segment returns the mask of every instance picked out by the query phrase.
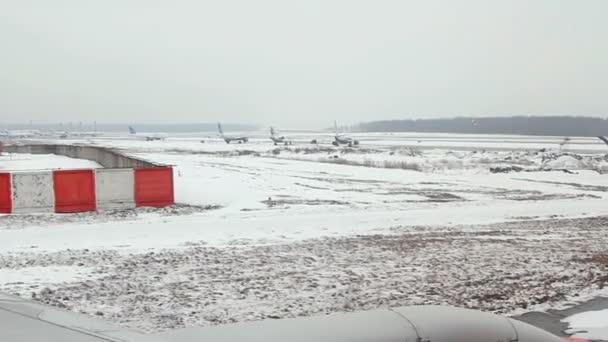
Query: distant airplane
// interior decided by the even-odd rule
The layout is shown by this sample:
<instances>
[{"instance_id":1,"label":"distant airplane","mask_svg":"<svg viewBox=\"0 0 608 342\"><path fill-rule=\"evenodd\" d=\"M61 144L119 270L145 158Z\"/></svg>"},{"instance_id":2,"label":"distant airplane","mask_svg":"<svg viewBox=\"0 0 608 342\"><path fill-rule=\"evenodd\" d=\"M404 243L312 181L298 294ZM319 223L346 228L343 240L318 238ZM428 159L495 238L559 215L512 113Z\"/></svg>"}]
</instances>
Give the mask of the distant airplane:
<instances>
[{"instance_id":1,"label":"distant airplane","mask_svg":"<svg viewBox=\"0 0 608 342\"><path fill-rule=\"evenodd\" d=\"M274 145L282 144L287 145L291 145L292 143L292 141L287 139L285 136L279 136L276 131L273 127L270 127L270 139L273 141Z\"/></svg>"},{"instance_id":2,"label":"distant airplane","mask_svg":"<svg viewBox=\"0 0 608 342\"><path fill-rule=\"evenodd\" d=\"M219 135L225 142L229 144L234 141L238 142L239 144L248 142L249 138L245 136L231 136L225 135L223 129L220 122L219 124L218 122L218 133Z\"/></svg>"},{"instance_id":3,"label":"distant airplane","mask_svg":"<svg viewBox=\"0 0 608 342\"><path fill-rule=\"evenodd\" d=\"M603 141L607 146L608 144L608 137L606 136L599 136L598 138Z\"/></svg>"},{"instance_id":4,"label":"distant airplane","mask_svg":"<svg viewBox=\"0 0 608 342\"><path fill-rule=\"evenodd\" d=\"M103 135L103 133L97 132L70 132L64 131L66 132L50 132L46 134L43 135L48 136L57 136L62 139L65 139L71 137L89 138L93 137L97 137Z\"/></svg>"},{"instance_id":5,"label":"distant airplane","mask_svg":"<svg viewBox=\"0 0 608 342\"><path fill-rule=\"evenodd\" d=\"M131 126L129 126L129 131L131 136L140 139L148 141L157 141L164 140L169 136L165 133L139 133Z\"/></svg>"},{"instance_id":6,"label":"distant airplane","mask_svg":"<svg viewBox=\"0 0 608 342\"><path fill-rule=\"evenodd\" d=\"M69 136L86 137L96 137L104 134L97 132L66 132Z\"/></svg>"},{"instance_id":7,"label":"distant airplane","mask_svg":"<svg viewBox=\"0 0 608 342\"><path fill-rule=\"evenodd\" d=\"M571 138L569 137L565 137L559 145L560 146L559 149L560 153L562 151L563 147L571 141Z\"/></svg>"},{"instance_id":8,"label":"distant airplane","mask_svg":"<svg viewBox=\"0 0 608 342\"><path fill-rule=\"evenodd\" d=\"M352 138L343 134L339 134L337 122L335 120L334 124L335 128L335 134L334 138L335 140L331 143L335 146L346 145L350 147L359 145L359 141L355 140Z\"/></svg>"},{"instance_id":9,"label":"distant airplane","mask_svg":"<svg viewBox=\"0 0 608 342\"><path fill-rule=\"evenodd\" d=\"M36 130L5 130L1 132L0 131L0 136L8 138L30 138L43 135L40 131Z\"/></svg>"}]
</instances>

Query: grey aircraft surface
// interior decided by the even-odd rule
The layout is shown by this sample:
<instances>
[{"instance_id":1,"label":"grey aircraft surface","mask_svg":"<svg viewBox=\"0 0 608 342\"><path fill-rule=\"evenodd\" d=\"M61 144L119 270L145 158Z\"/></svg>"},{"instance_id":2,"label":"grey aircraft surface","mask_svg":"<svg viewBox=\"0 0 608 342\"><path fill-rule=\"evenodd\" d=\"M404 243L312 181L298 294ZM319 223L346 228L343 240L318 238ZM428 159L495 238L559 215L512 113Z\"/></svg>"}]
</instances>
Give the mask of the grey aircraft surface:
<instances>
[{"instance_id":1,"label":"grey aircraft surface","mask_svg":"<svg viewBox=\"0 0 608 342\"><path fill-rule=\"evenodd\" d=\"M139 139L147 141L159 141L164 140L169 136L165 133L140 133L135 130L132 126L129 126L129 132L130 136Z\"/></svg>"},{"instance_id":2,"label":"grey aircraft surface","mask_svg":"<svg viewBox=\"0 0 608 342\"><path fill-rule=\"evenodd\" d=\"M337 122L335 120L334 124L335 132L334 141L331 143L335 146L346 145L350 147L359 145L359 141L352 138L344 134L340 134L338 128Z\"/></svg>"},{"instance_id":3,"label":"grey aircraft surface","mask_svg":"<svg viewBox=\"0 0 608 342\"><path fill-rule=\"evenodd\" d=\"M2 130L4 131L0 131L0 137L4 137L12 139L29 138L37 137L42 135L42 132L41 132L37 130Z\"/></svg>"},{"instance_id":4,"label":"grey aircraft surface","mask_svg":"<svg viewBox=\"0 0 608 342\"><path fill-rule=\"evenodd\" d=\"M273 142L275 146L280 144L287 145L291 145L293 142L289 139L283 135L279 135L276 130L272 127L270 127L270 138Z\"/></svg>"},{"instance_id":5,"label":"grey aircraft surface","mask_svg":"<svg viewBox=\"0 0 608 342\"><path fill-rule=\"evenodd\" d=\"M221 123L218 123L218 133L221 138L227 143L229 144L234 141L239 143L239 144L248 142L249 138L245 136L232 136L224 134L224 132Z\"/></svg>"},{"instance_id":6,"label":"grey aircraft surface","mask_svg":"<svg viewBox=\"0 0 608 342\"><path fill-rule=\"evenodd\" d=\"M599 136L598 138L602 141L607 145L608 145L608 136Z\"/></svg>"},{"instance_id":7,"label":"grey aircraft surface","mask_svg":"<svg viewBox=\"0 0 608 342\"><path fill-rule=\"evenodd\" d=\"M147 334L119 327L93 317L71 312L14 296L0 293L0 341L17 342L225 342L421 342L564 342L563 338L517 320L489 313L445 306L410 306L349 313L337 313L323 316L268 320L203 327L192 327Z\"/></svg>"}]
</instances>

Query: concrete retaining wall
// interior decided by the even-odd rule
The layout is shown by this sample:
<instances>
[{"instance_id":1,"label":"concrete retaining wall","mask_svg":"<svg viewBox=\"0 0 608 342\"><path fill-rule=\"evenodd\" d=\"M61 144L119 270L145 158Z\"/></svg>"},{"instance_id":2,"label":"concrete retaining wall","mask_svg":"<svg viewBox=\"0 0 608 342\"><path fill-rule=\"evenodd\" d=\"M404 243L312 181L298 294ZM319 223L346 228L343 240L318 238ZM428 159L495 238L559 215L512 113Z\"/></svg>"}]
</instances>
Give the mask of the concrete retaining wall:
<instances>
[{"instance_id":1,"label":"concrete retaining wall","mask_svg":"<svg viewBox=\"0 0 608 342\"><path fill-rule=\"evenodd\" d=\"M110 209L126 209L138 207L166 207L174 204L174 197L173 171L172 167L157 167L159 168L115 169L88 169L0 173L0 213L71 213Z\"/></svg>"},{"instance_id":2,"label":"concrete retaining wall","mask_svg":"<svg viewBox=\"0 0 608 342\"><path fill-rule=\"evenodd\" d=\"M64 170L29 172L17 172L0 174L0 213L45 213L58 212L65 213L91 211L99 209L125 209L144 206L161 207L174 205L173 167L142 160L104 147L69 145L44 145L7 145L5 151L12 153L45 154L53 154L94 161L102 165L104 169Z\"/></svg>"},{"instance_id":3,"label":"concrete retaining wall","mask_svg":"<svg viewBox=\"0 0 608 342\"><path fill-rule=\"evenodd\" d=\"M97 205L98 209L120 209L135 208L134 192L134 169L99 169L95 170L96 174L96 185Z\"/></svg>"},{"instance_id":4,"label":"concrete retaining wall","mask_svg":"<svg viewBox=\"0 0 608 342\"><path fill-rule=\"evenodd\" d=\"M47 171L38 172L16 173L12 174L12 197L13 213L52 213L55 209L55 203L52 172Z\"/></svg>"},{"instance_id":5,"label":"concrete retaining wall","mask_svg":"<svg viewBox=\"0 0 608 342\"><path fill-rule=\"evenodd\" d=\"M15 153L42 154L52 154L61 155L73 158L85 159L97 162L105 168L148 168L161 167L165 165L155 163L129 156L108 148L92 146L42 144L40 145L9 145L4 147L4 152Z\"/></svg>"}]
</instances>

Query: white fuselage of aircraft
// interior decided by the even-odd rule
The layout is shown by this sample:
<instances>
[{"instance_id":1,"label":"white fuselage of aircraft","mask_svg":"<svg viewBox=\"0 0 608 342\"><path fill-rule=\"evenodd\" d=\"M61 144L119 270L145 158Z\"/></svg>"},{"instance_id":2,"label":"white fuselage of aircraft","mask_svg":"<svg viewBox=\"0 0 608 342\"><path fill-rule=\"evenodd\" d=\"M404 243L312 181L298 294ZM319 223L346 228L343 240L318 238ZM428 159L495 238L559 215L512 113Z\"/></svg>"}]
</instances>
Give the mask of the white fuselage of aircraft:
<instances>
[{"instance_id":1,"label":"white fuselage of aircraft","mask_svg":"<svg viewBox=\"0 0 608 342\"><path fill-rule=\"evenodd\" d=\"M39 131L35 130L7 130L0 132L0 136L8 138L30 138L42 135L43 134Z\"/></svg>"},{"instance_id":2,"label":"white fuselage of aircraft","mask_svg":"<svg viewBox=\"0 0 608 342\"><path fill-rule=\"evenodd\" d=\"M96 132L65 132L64 134L69 136L82 137L96 137L102 135L102 133Z\"/></svg>"},{"instance_id":3,"label":"white fuselage of aircraft","mask_svg":"<svg viewBox=\"0 0 608 342\"><path fill-rule=\"evenodd\" d=\"M220 134L221 138L227 143L235 142L242 143L247 143L248 141L248 137L242 136L230 136L222 134Z\"/></svg>"},{"instance_id":4,"label":"white fuselage of aircraft","mask_svg":"<svg viewBox=\"0 0 608 342\"><path fill-rule=\"evenodd\" d=\"M228 144L232 142L238 142L239 144L248 142L249 138L245 136L233 136L224 134L223 129L220 123L218 123L218 133L221 138Z\"/></svg>"},{"instance_id":5,"label":"white fuselage of aircraft","mask_svg":"<svg viewBox=\"0 0 608 342\"><path fill-rule=\"evenodd\" d=\"M291 145L292 143L293 142L286 137L284 136L279 136L273 127L271 127L270 130L270 139L273 141L274 145L282 144L287 145Z\"/></svg>"},{"instance_id":6,"label":"white fuselage of aircraft","mask_svg":"<svg viewBox=\"0 0 608 342\"><path fill-rule=\"evenodd\" d=\"M169 136L165 133L132 133L131 136L137 139L148 141L159 141L164 140Z\"/></svg>"},{"instance_id":7,"label":"white fuselage of aircraft","mask_svg":"<svg viewBox=\"0 0 608 342\"><path fill-rule=\"evenodd\" d=\"M144 133L136 132L134 128L130 126L129 129L130 136L137 139L149 141L157 141L164 140L169 136L165 133Z\"/></svg>"},{"instance_id":8,"label":"white fuselage of aircraft","mask_svg":"<svg viewBox=\"0 0 608 342\"><path fill-rule=\"evenodd\" d=\"M342 145L353 146L359 145L359 142L350 137L336 134L332 143L334 146L338 146Z\"/></svg>"}]
</instances>

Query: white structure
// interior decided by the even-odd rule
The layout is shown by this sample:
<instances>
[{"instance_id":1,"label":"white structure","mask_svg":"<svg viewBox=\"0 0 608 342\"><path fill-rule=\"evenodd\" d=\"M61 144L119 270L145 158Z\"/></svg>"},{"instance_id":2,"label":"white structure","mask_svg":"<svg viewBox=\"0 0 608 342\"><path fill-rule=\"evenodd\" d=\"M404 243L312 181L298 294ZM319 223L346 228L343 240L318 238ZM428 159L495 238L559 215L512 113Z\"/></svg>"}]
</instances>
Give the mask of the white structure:
<instances>
[{"instance_id":1,"label":"white structure","mask_svg":"<svg viewBox=\"0 0 608 342\"><path fill-rule=\"evenodd\" d=\"M126 209L135 207L134 190L134 169L95 169L96 193L97 209Z\"/></svg>"},{"instance_id":2,"label":"white structure","mask_svg":"<svg viewBox=\"0 0 608 342\"><path fill-rule=\"evenodd\" d=\"M35 172L13 173L12 178L12 191L13 213L52 213L55 209L55 202L53 184L53 175L51 171L39 171Z\"/></svg>"}]
</instances>

